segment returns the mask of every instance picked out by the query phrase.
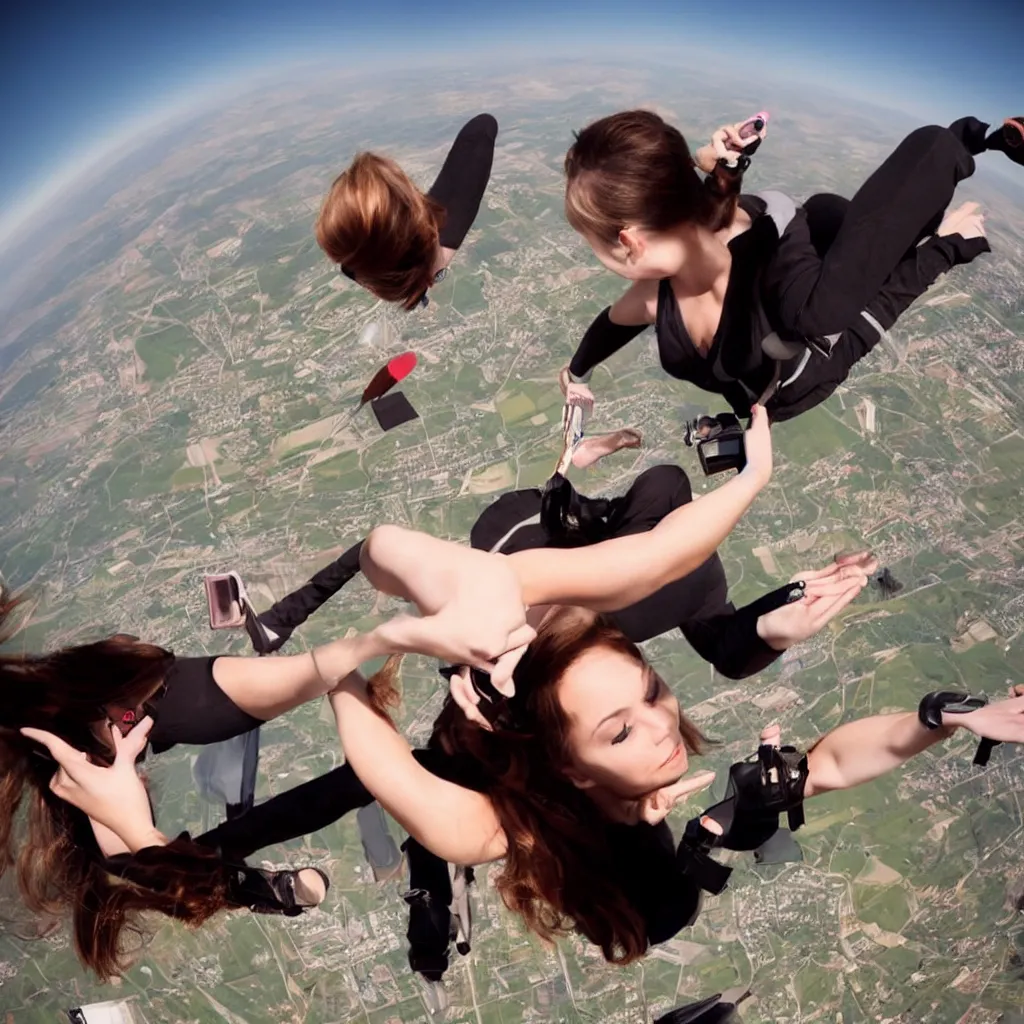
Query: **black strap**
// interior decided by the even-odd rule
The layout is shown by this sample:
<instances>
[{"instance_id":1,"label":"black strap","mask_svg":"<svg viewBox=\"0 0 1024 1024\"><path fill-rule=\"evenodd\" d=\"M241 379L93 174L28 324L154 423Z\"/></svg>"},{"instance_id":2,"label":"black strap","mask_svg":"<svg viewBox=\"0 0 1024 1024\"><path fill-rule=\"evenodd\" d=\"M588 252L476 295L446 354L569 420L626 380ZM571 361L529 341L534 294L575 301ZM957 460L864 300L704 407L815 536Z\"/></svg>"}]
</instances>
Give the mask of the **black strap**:
<instances>
[{"instance_id":1,"label":"black strap","mask_svg":"<svg viewBox=\"0 0 1024 1024\"><path fill-rule=\"evenodd\" d=\"M681 873L687 876L701 889L715 895L720 894L727 886L728 879L733 869L711 858L710 853L720 837L703 826L699 817L688 822L676 853L677 866Z\"/></svg>"}]
</instances>

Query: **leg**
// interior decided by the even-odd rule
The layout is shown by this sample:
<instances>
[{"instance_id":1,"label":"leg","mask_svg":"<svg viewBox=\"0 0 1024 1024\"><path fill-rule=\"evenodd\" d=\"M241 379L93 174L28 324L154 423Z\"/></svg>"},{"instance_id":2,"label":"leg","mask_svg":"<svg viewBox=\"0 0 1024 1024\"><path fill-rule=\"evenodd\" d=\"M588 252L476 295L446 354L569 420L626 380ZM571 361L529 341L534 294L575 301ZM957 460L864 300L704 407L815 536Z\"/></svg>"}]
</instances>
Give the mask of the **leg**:
<instances>
[{"instance_id":1,"label":"leg","mask_svg":"<svg viewBox=\"0 0 1024 1024\"><path fill-rule=\"evenodd\" d=\"M405 897L410 906L410 916L407 936L409 943L408 956L410 967L429 981L440 982L448 966L448 955L451 938L451 916L450 907L453 897L448 864L423 847L411 836L403 846L408 858L410 874L410 888Z\"/></svg>"},{"instance_id":2,"label":"leg","mask_svg":"<svg viewBox=\"0 0 1024 1024\"><path fill-rule=\"evenodd\" d=\"M859 189L849 205L839 230L815 274L793 283L794 291L786 300L797 312L792 328L804 336L825 336L849 327L877 294L898 264L948 206L957 184L975 171L974 158L962 139L969 133L929 125L913 131Z\"/></svg>"},{"instance_id":3,"label":"leg","mask_svg":"<svg viewBox=\"0 0 1024 1024\"><path fill-rule=\"evenodd\" d=\"M663 464L648 469L639 475L625 495L612 500L608 517L613 536L625 536L650 530L672 511L692 501L692 489L686 473L680 466Z\"/></svg>"},{"instance_id":4,"label":"leg","mask_svg":"<svg viewBox=\"0 0 1024 1024\"><path fill-rule=\"evenodd\" d=\"M227 855L244 858L263 848L316 832L330 825L352 811L373 803L374 798L362 784L349 765L345 764L325 774L290 789L256 806L243 815L229 820L197 838L196 842L209 847L218 847Z\"/></svg>"},{"instance_id":5,"label":"leg","mask_svg":"<svg viewBox=\"0 0 1024 1024\"><path fill-rule=\"evenodd\" d=\"M601 435L586 437L580 442L572 456L572 465L578 469L588 468L604 457L625 448L638 448L642 443L642 434L634 428L624 428Z\"/></svg>"},{"instance_id":6,"label":"leg","mask_svg":"<svg viewBox=\"0 0 1024 1024\"><path fill-rule=\"evenodd\" d=\"M964 239L958 235L930 238L920 246L914 246L884 283L879 291L840 336L830 358L826 360L813 356L801 377L791 385L781 389L769 403L769 411L773 422L783 422L824 402L847 377L854 364L866 356L913 302L927 291L939 276L955 266L970 262L991 249L985 237Z\"/></svg>"},{"instance_id":7,"label":"leg","mask_svg":"<svg viewBox=\"0 0 1024 1024\"><path fill-rule=\"evenodd\" d=\"M850 200L835 194L823 193L814 195L807 199L803 205L807 218L811 242L819 257L823 257L837 237L850 205Z\"/></svg>"},{"instance_id":8,"label":"leg","mask_svg":"<svg viewBox=\"0 0 1024 1024\"><path fill-rule=\"evenodd\" d=\"M359 570L359 557L362 545L361 540L347 550L335 561L315 574L306 584L278 601L269 609L258 616L260 623L276 635L270 650L276 650L284 644L294 630L303 623L346 584Z\"/></svg>"}]
</instances>

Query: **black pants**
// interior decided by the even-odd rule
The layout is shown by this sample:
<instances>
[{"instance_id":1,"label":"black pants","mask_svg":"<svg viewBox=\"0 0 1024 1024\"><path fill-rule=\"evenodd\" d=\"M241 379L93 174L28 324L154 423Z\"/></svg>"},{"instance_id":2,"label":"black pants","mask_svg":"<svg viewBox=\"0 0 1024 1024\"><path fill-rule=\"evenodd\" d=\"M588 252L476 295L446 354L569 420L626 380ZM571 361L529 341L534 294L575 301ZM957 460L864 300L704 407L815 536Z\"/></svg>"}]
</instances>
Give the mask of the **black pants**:
<instances>
[{"instance_id":1,"label":"black pants","mask_svg":"<svg viewBox=\"0 0 1024 1024\"><path fill-rule=\"evenodd\" d=\"M276 633L281 640L274 648L281 646L294 630L303 623L346 584L360 570L359 559L363 541L359 541L343 553L340 557L318 572L303 586L284 597L258 616L260 622Z\"/></svg>"},{"instance_id":2,"label":"black pants","mask_svg":"<svg viewBox=\"0 0 1024 1024\"><path fill-rule=\"evenodd\" d=\"M805 336L825 336L848 329L877 298L891 275L919 241L936 230L959 182L973 174L975 167L974 155L984 150L985 125L973 118L964 118L947 127L927 126L912 131L858 190L844 212L816 273L794 282L790 298L801 310L794 329ZM827 236L828 228L819 230L819 241Z\"/></svg>"},{"instance_id":3,"label":"black pants","mask_svg":"<svg viewBox=\"0 0 1024 1024\"><path fill-rule=\"evenodd\" d=\"M801 332L833 333L845 326L828 359L814 354L800 377L768 402L772 422L783 422L825 401L848 376L853 366L873 349L880 339L879 327L885 332L934 281L934 273L926 269L917 244L936 232L957 184L974 171L973 155L983 149L985 124L967 117L946 128L931 126L917 129L907 137L850 200L831 194L814 195L804 204L812 243L822 262L817 273L793 284L804 305L798 326ZM958 259L966 261L990 249L984 238L958 244ZM860 314L866 310L878 327Z\"/></svg>"}]
</instances>

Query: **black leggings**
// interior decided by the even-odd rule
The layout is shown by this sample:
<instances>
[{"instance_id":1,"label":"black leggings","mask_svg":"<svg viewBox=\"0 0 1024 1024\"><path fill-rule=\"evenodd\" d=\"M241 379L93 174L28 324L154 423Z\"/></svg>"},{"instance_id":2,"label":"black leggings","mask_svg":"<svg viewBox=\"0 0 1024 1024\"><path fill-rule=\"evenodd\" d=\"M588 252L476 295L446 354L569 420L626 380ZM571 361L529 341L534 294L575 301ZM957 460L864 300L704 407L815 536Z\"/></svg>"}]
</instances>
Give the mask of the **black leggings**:
<instances>
[{"instance_id":1,"label":"black leggings","mask_svg":"<svg viewBox=\"0 0 1024 1024\"><path fill-rule=\"evenodd\" d=\"M830 333L819 328L845 325L828 359L813 356L798 380L780 390L767 404L773 422L783 422L823 402L845 381L854 365L868 354L886 332L948 265L917 245L937 230L957 183L974 171L973 155L984 142L984 124L968 117L944 129L932 125L912 132L850 200L831 194L816 194L804 203L811 242L821 260L816 272L807 271L794 282L786 297L786 305L804 303L796 319L800 332ZM957 240L953 260L965 262L990 249L986 239Z\"/></svg>"},{"instance_id":2,"label":"black leggings","mask_svg":"<svg viewBox=\"0 0 1024 1024\"><path fill-rule=\"evenodd\" d=\"M785 319L803 336L824 336L843 331L857 321L862 310L869 309L890 276L921 239L935 232L959 182L973 174L975 167L974 155L983 151L986 125L973 118L962 118L946 128L935 126L921 127L910 133L860 188L849 203L818 267L809 270L787 285L786 304L798 312Z\"/></svg>"}]
</instances>

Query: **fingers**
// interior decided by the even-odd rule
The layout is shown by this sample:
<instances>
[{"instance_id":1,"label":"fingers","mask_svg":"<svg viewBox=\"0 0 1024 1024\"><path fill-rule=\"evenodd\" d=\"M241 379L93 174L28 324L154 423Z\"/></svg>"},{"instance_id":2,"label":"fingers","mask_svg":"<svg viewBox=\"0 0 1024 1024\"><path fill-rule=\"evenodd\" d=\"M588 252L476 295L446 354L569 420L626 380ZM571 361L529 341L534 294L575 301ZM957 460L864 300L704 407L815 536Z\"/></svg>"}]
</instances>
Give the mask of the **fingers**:
<instances>
[{"instance_id":1,"label":"fingers","mask_svg":"<svg viewBox=\"0 0 1024 1024\"><path fill-rule=\"evenodd\" d=\"M868 577L862 573L850 573L846 575L837 575L831 578L820 578L806 583L804 594L804 600L812 599L816 600L845 594L849 588L855 587L859 590L867 585Z\"/></svg>"},{"instance_id":2,"label":"fingers","mask_svg":"<svg viewBox=\"0 0 1024 1024\"><path fill-rule=\"evenodd\" d=\"M763 728L760 734L760 743L774 746L780 746L781 730L779 723L773 723Z\"/></svg>"},{"instance_id":3,"label":"fingers","mask_svg":"<svg viewBox=\"0 0 1024 1024\"><path fill-rule=\"evenodd\" d=\"M684 777L670 787L666 787L667 793L673 804L684 797L707 788L713 783L716 773L712 770L704 770L693 775Z\"/></svg>"},{"instance_id":4,"label":"fingers","mask_svg":"<svg viewBox=\"0 0 1024 1024\"><path fill-rule=\"evenodd\" d=\"M706 815L705 815L700 818L700 824L708 831L715 835L719 836L723 834L724 830L721 824L714 819Z\"/></svg>"},{"instance_id":5,"label":"fingers","mask_svg":"<svg viewBox=\"0 0 1024 1024\"><path fill-rule=\"evenodd\" d=\"M525 654L528 648L529 640L502 655L498 658L490 672L492 685L505 697L512 697L515 693L515 687L512 677L516 666Z\"/></svg>"},{"instance_id":6,"label":"fingers","mask_svg":"<svg viewBox=\"0 0 1024 1024\"><path fill-rule=\"evenodd\" d=\"M855 552L857 553L837 555L833 562L821 569L809 570L798 573L791 578L790 582L801 580L808 581L838 576L842 578L853 578L857 575L869 575L877 569L877 559L869 552Z\"/></svg>"},{"instance_id":7,"label":"fingers","mask_svg":"<svg viewBox=\"0 0 1024 1024\"><path fill-rule=\"evenodd\" d=\"M639 810L639 815L642 820L651 825L659 824L679 801L691 794L707 788L715 779L715 771L706 770L691 776L685 776L672 785L658 790L642 799Z\"/></svg>"},{"instance_id":8,"label":"fingers","mask_svg":"<svg viewBox=\"0 0 1024 1024\"><path fill-rule=\"evenodd\" d=\"M46 747L52 756L62 768L75 766L88 763L87 754L76 749L59 737L44 730L28 727L19 730L22 735Z\"/></svg>"},{"instance_id":9,"label":"fingers","mask_svg":"<svg viewBox=\"0 0 1024 1024\"><path fill-rule=\"evenodd\" d=\"M110 725L115 751L115 764L126 762L133 764L140 753L144 750L147 743L149 734L154 724L152 717L147 715L138 722L126 735L122 735L119 727L115 724Z\"/></svg>"},{"instance_id":10,"label":"fingers","mask_svg":"<svg viewBox=\"0 0 1024 1024\"><path fill-rule=\"evenodd\" d=\"M479 710L480 696L472 685L469 668L463 665L458 672L452 676L450 684L450 692L453 699L467 718L488 731L492 729L490 724Z\"/></svg>"},{"instance_id":11,"label":"fingers","mask_svg":"<svg viewBox=\"0 0 1024 1024\"><path fill-rule=\"evenodd\" d=\"M816 602L813 607L811 621L813 629L816 632L855 599L863 589L863 585L854 585L846 592L830 598L824 598Z\"/></svg>"},{"instance_id":12,"label":"fingers","mask_svg":"<svg viewBox=\"0 0 1024 1024\"><path fill-rule=\"evenodd\" d=\"M755 403L751 408L751 424L749 429L752 431L756 429L766 429L769 425L767 412L764 406Z\"/></svg>"}]
</instances>

